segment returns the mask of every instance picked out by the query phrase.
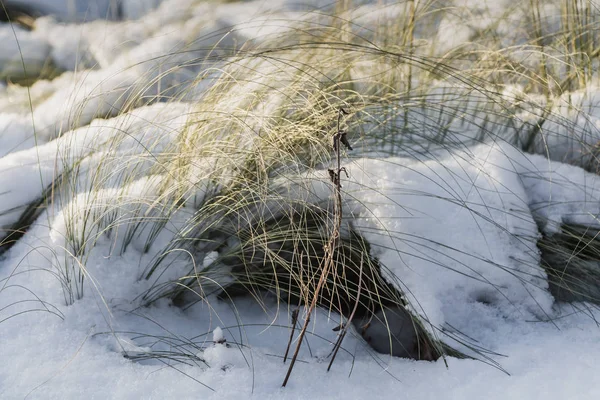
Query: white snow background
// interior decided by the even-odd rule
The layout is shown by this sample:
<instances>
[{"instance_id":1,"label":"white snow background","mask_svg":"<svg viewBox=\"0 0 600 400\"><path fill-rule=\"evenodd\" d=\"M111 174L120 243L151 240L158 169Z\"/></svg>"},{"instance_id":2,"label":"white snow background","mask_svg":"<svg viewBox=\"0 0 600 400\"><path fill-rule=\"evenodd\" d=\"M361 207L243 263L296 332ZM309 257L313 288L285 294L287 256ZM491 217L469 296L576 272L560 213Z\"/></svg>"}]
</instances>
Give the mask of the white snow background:
<instances>
[{"instance_id":1,"label":"white snow background","mask_svg":"<svg viewBox=\"0 0 600 400\"><path fill-rule=\"evenodd\" d=\"M188 218L186 207L174 214L149 252L143 252L144 237L138 238L121 254L114 250L125 230L114 237L101 236L86 258L82 298L70 301L61 284L70 274L65 238L70 234L64 214L84 211L90 204L89 193L79 188L65 203L51 205L19 241L0 259L0 399L141 399L254 398L393 399L600 399L600 382L597 378L600 338L596 309L587 304L559 304L551 297L536 242L540 234L534 217L546 220L547 234L564 221L599 226L600 177L562 161L577 151L567 134L544 140L552 161L541 155L525 154L502 140L438 153L433 157L380 157L367 150L349 159L344 190L360 233L377 246L374 254L387 267L388 278L399 277L415 312L440 329L445 329L492 353L488 356L500 369L477 360L449 358L435 362L413 361L374 353L356 333L347 337L330 373L326 369L340 317L317 309L289 385L280 388L287 366L281 361L289 336L290 316L286 305L268 304L266 309L248 299L232 305L215 299L181 310L165 300L141 308L139 298L154 282L140 279L155 253ZM212 78L186 86L207 66L192 62L212 48L279 34L309 14L294 1L206 2L191 0L165 0L155 10L124 0L129 20L64 24L50 16L39 19L31 32L0 23L0 73L24 64L38 70L49 58L65 72L53 80L36 82L31 88L0 84L0 228L9 229L27 205L37 200L57 177L77 164L77 188L86 187L86 173L110 160L150 153L159 158L194 115L194 107L211 85ZM148 173L141 155L138 164L125 166L129 181L107 181L94 196L94 205L122 201L116 218L126 221L139 215L140 204L154 204L161 178ZM594 82L568 97L589 112L583 124L597 126L600 113L594 108L600 89ZM438 28L459 32L448 34L444 46L455 46L473 25L457 26L451 15ZM357 10L362 26L376 28L376 3ZM180 361L163 357L135 360L127 358L161 351L184 354ZM579 124L580 114L558 102L554 112ZM315 192L321 194L327 171L319 169L306 173L317 182ZM180 260L160 280L175 278L189 267ZM197 267L207 267L218 255L207 251ZM493 2L500 12L511 2ZM593 130L586 142L598 141Z\"/></svg>"}]
</instances>

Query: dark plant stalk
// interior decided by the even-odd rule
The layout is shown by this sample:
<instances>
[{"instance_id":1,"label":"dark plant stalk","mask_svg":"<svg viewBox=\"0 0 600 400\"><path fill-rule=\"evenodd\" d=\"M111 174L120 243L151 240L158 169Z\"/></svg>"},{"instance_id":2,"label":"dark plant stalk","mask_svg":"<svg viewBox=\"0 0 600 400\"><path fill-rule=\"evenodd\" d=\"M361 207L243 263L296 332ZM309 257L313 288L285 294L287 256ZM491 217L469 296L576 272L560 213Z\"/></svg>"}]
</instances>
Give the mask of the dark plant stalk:
<instances>
[{"instance_id":1,"label":"dark plant stalk","mask_svg":"<svg viewBox=\"0 0 600 400\"><path fill-rule=\"evenodd\" d=\"M342 116L349 114L341 107L338 113L337 130L333 138L333 147L336 154L336 170L329 169L329 174L333 184L334 190L334 223L329 241L324 248L325 255L322 261L321 273L311 301L306 312L306 317L298 338L298 341L282 386L286 386L294 366L310 321L310 317L317 304L320 293L327 278L334 265L334 251L338 247L342 217L341 176L342 170L347 174L345 168L341 167L341 144L343 144L349 149L351 148L345 138L346 133L340 129Z\"/></svg>"},{"instance_id":2,"label":"dark plant stalk","mask_svg":"<svg viewBox=\"0 0 600 400\"><path fill-rule=\"evenodd\" d=\"M283 361L284 363L288 360L287 359L289 352L290 347L293 339L294 332L296 328L299 311L299 309L295 309L292 313L292 328L290 334L290 338L288 342L286 350Z\"/></svg>"},{"instance_id":3,"label":"dark plant stalk","mask_svg":"<svg viewBox=\"0 0 600 400\"><path fill-rule=\"evenodd\" d=\"M362 281L363 273L362 275L363 267L363 258L361 258L361 262L359 272L359 279L358 284L357 295L354 307L345 324L342 329L334 346L330 362L328 366L327 371L329 371L334 361L345 336L350 325L352 321L359 304L362 286Z\"/></svg>"}]
</instances>

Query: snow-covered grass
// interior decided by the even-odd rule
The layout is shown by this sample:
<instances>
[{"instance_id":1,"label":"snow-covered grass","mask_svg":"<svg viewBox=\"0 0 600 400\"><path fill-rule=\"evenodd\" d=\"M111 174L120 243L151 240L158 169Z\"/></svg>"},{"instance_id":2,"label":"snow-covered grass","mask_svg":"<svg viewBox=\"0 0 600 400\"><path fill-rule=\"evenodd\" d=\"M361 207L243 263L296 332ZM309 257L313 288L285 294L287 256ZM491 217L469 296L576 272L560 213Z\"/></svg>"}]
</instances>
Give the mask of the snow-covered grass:
<instances>
[{"instance_id":1,"label":"snow-covered grass","mask_svg":"<svg viewBox=\"0 0 600 400\"><path fill-rule=\"evenodd\" d=\"M32 31L0 24L0 37L9 47L0 57L0 73L10 81L0 86L0 252L0 315L0 398L156 398L239 397L394 398L597 398L600 388L594 377L594 353L600 349L596 324L600 262L596 250L600 193L598 172L598 7L591 1L440 1L299 3L295 1L208 2L192 0L164 0L158 9L128 21L63 24L48 16L37 20ZM342 223L336 261L321 293L315 291L338 213L329 169L336 165L332 142L341 108L349 112L340 121L354 150L342 150ZM380 310L406 309L413 319L422 362L377 353L363 340L398 334L395 317ZM305 310L315 295L319 299L289 384L280 388L288 366L282 360L290 337L294 309ZM326 372L339 326L347 322L355 302L360 315L349 330L330 372ZM53 80L38 79L45 64L62 73ZM37 81L27 88L9 82L19 73ZM242 286L249 293L241 298L226 290ZM378 348L398 346L392 337Z\"/></svg>"}]
</instances>

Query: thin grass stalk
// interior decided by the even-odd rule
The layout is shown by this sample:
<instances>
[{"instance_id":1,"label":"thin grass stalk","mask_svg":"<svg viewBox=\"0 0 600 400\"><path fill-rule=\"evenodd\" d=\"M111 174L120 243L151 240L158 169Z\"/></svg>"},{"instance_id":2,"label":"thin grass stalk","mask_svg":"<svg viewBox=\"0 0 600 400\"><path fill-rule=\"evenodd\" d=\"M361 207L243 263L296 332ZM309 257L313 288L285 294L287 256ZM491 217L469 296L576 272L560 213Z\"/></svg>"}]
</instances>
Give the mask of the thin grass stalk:
<instances>
[{"instance_id":1,"label":"thin grass stalk","mask_svg":"<svg viewBox=\"0 0 600 400\"><path fill-rule=\"evenodd\" d=\"M339 350L351 323L353 319L359 304L360 300L361 292L362 288L363 268L363 259L362 257L359 269L359 276L358 287L356 296L356 300L352 311L341 331L335 344L327 370L329 372Z\"/></svg>"}]
</instances>

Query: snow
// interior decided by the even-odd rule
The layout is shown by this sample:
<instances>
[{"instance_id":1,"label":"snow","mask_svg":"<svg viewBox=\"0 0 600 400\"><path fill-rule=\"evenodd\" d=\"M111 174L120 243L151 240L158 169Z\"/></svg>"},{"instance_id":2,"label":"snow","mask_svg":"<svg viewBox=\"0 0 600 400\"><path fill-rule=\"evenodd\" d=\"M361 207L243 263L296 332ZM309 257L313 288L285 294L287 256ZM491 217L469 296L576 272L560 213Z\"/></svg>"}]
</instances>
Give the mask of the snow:
<instances>
[{"instance_id":1,"label":"snow","mask_svg":"<svg viewBox=\"0 0 600 400\"><path fill-rule=\"evenodd\" d=\"M49 203L27 231L0 259L0 398L4 399L273 398L291 398L544 399L598 399L600 391L596 373L600 351L596 307L585 303L557 304L550 293L537 242L541 234L555 233L563 222L600 228L600 177L579 167L593 158L583 150L599 141L598 85L594 82L552 100L552 113L530 155L513 146L509 130L497 134L496 140L474 144L475 126L450 122L468 146L441 147L425 153L386 155L363 142L344 162L350 176L343 183L344 210L356 229L370 242L387 279L406 294L410 311L422 317L431 334L470 354L467 344L489 352L479 360L450 358L433 362L408 360L375 353L352 328L330 372L326 371L341 316L316 309L289 385L280 388L288 365L281 361L290 335L291 310L267 297L261 304L249 298L228 302L211 295L183 309L164 298L147 307L144 297L152 287L165 286L190 273L205 279L200 290L209 293L229 281L220 273L220 252L198 243L197 252L175 251L167 253L168 266L149 279L143 279L162 252L194 221L196 208L209 195L202 179L176 212L168 204L178 187L168 186L193 174L173 177L163 168L184 143L186 129L206 115L204 97L218 77L231 72L231 50L259 44L291 30L296 23L317 24L332 7L321 7L317 17L305 10L322 6L321 2L269 1L209 3L191 0L121 1L126 21L94 21L83 24L58 22L54 17L39 18L33 31L0 24L0 77L21 73L21 55L31 76L49 59L63 71L55 80L39 80L28 88L0 82L0 226L4 238L28 206L39 201ZM261 60L235 60L234 64L254 72L249 82L238 81L234 95L218 101L216 112L236 114L247 107L258 89L267 86L272 90L244 121L249 133L283 102L286 80L296 71ZM326 166L282 178L272 184L282 196L305 201L331 201ZM367 4L347 12L359 34L374 39L373 26L405 14L405 6ZM491 21L449 13L432 27L442 34L456 24L462 24L456 35L440 38L438 52L444 52L467 40L475 29L485 29ZM367 59L349 65L349 74L359 79L386 69ZM44 191L60 178L65 180L59 202L49 202ZM462 92L445 104L478 101L477 94ZM511 5L491 2L486 9L490 18ZM433 99L451 86L440 83L424 95ZM518 85L505 88L501 96L516 98L523 88ZM234 143L249 148L256 138L247 133ZM135 225L148 219L165 223L157 234L152 223ZM198 158L197 173L215 160ZM536 116L520 108L522 121L536 120ZM370 87L357 87L365 96ZM431 116L415 118L425 124Z\"/></svg>"},{"instance_id":2,"label":"snow","mask_svg":"<svg viewBox=\"0 0 600 400\"><path fill-rule=\"evenodd\" d=\"M34 15L52 15L58 18L62 21L76 21L80 22L98 19L112 19L123 18L128 19L139 18L159 5L162 0L52 0L5 0L6 5L9 9L16 6L34 13Z\"/></svg>"},{"instance_id":3,"label":"snow","mask_svg":"<svg viewBox=\"0 0 600 400\"><path fill-rule=\"evenodd\" d=\"M515 154L509 148L478 146L466 153L443 154L434 160L414 161L393 158L384 160L360 159L353 162L352 172L358 188L378 188L374 191L351 188L347 189L359 202L368 206L357 221L357 226L363 230L367 239L386 249L379 252L378 257L394 276L399 277L420 313L436 326L443 326L445 322L442 312L443 306L462 304L483 298L509 313L523 312L542 316L550 311L553 300L546 290L545 272L539 266L539 256L536 244L538 232L528 204L529 194L523 178L525 171L537 171L541 163L545 168L547 160ZM538 185L541 196L547 194L544 185ZM389 237L381 238L381 230L388 233ZM517 170L522 164L524 172Z\"/></svg>"},{"instance_id":4,"label":"snow","mask_svg":"<svg viewBox=\"0 0 600 400\"><path fill-rule=\"evenodd\" d=\"M4 79L9 78L13 79L31 75L33 76L38 75L43 67L45 62L49 55L50 47L44 40L40 40L35 34L18 27L13 27L9 24L4 23L0 23L0 40L3 44L3 50L0 56L0 78Z\"/></svg>"},{"instance_id":5,"label":"snow","mask_svg":"<svg viewBox=\"0 0 600 400\"><path fill-rule=\"evenodd\" d=\"M1 302L2 354L15 362L1 373L4 398L19 398L43 383L29 398L76 398L84 391L93 397L128 398L214 395L204 384L215 390L215 397L233 398L245 395L291 397L301 394L319 398L339 384L334 399L376 391L378 398L388 398L399 392L420 398L471 398L484 394L490 398L562 398L577 389L580 398L595 398L599 389L594 378L595 353L600 347L593 320L582 314L571 315L571 308L586 306L553 305L540 269L532 262L515 262L540 257L530 241L535 240L534 206L549 217L560 220L586 217L589 223L598 212L598 178L578 168L519 153L507 146L480 146L463 155L453 154L430 163L405 159L355 160L350 170L358 188L368 180L381 188L377 198L346 183L348 193L364 204L371 202L370 213L357 218L365 229L373 219L392 232L390 240L405 256L398 260L396 251L380 250L378 255L418 301L419 309L434 326L446 326L473 339L484 348L507 356L496 359L511 376L477 361L448 359L449 369L438 363L394 359L371 352L359 338L348 338L343 345L350 353L341 353L331 372L326 374L323 359L329 353L339 318L321 311L313 319L309 339L312 356L304 349L298 366L288 389L279 389L284 371L280 360L289 332L287 310L269 307L267 312L252 301L236 303L236 311L217 299L181 311L164 302L147 309L135 307L137 297L149 284L138 279L146 256L133 248L118 257L113 240L101 238L87 260L85 296L69 307L65 306L61 286L55 275L60 265L60 236L55 223L49 231L44 216L3 262ZM146 354L148 349L179 352L197 357L196 365L165 365L158 361L130 362L120 355ZM554 323L530 323L543 315L558 318ZM575 189L585 182L587 200ZM32 312L47 307L65 320L45 312ZM408 241L397 232L411 232L413 239ZM205 266L211 263L216 254L208 254ZM53 250L39 245L54 242ZM29 313L6 320L20 311ZM552 198L552 207L541 207ZM387 215L405 216L400 221Z\"/></svg>"},{"instance_id":6,"label":"snow","mask_svg":"<svg viewBox=\"0 0 600 400\"><path fill-rule=\"evenodd\" d=\"M225 340L222 329L219 327L218 327L214 329L213 334L213 342L215 343L222 344Z\"/></svg>"}]
</instances>

